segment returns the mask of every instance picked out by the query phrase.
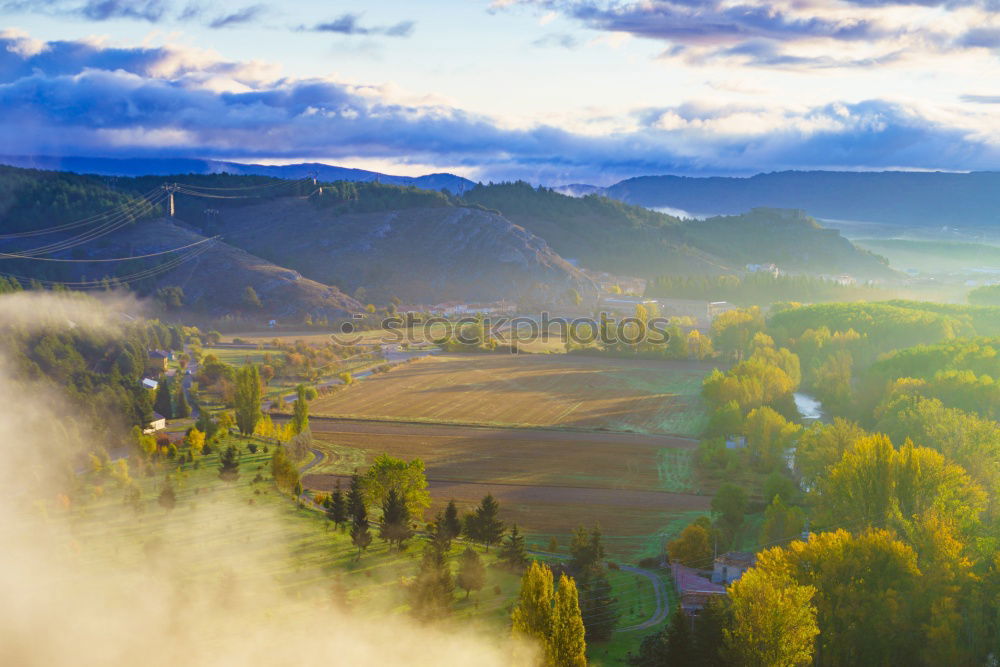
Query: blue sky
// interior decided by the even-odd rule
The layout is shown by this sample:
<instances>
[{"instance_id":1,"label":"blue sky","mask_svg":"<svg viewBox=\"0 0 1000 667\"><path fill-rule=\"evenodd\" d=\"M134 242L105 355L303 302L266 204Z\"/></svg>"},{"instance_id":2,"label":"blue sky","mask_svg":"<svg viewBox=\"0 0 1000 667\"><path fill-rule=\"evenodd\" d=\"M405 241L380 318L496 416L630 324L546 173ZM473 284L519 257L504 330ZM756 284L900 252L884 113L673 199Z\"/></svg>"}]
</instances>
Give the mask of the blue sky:
<instances>
[{"instance_id":1,"label":"blue sky","mask_svg":"<svg viewBox=\"0 0 1000 667\"><path fill-rule=\"evenodd\" d=\"M785 169L1000 169L1000 128L993 117L1000 100L1000 21L995 0L787 0L767 3L756 0L494 0L257 3L231 0L0 0L0 142L5 153L121 156L170 155L271 162L315 160L405 174L447 170L478 179L524 178L533 182L606 184L638 174L744 174Z\"/></svg>"}]
</instances>

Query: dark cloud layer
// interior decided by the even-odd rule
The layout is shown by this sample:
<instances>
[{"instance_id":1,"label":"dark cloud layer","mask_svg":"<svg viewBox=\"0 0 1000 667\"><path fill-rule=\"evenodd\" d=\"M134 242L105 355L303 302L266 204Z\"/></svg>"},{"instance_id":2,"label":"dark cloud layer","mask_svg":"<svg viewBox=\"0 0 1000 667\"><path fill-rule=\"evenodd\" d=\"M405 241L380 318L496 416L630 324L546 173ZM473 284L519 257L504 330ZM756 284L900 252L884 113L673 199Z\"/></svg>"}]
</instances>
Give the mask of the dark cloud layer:
<instances>
[{"instance_id":1,"label":"dark cloud layer","mask_svg":"<svg viewBox=\"0 0 1000 667\"><path fill-rule=\"evenodd\" d=\"M543 124L527 129L502 128L491 118L448 106L419 106L389 102L376 91L318 79L261 80L249 67L165 48L110 49L83 42L36 43L17 36L0 34L0 145L13 154L327 159L378 158L452 168L467 167L482 178L525 178L541 181L608 181L643 173L742 173L791 168L925 168L958 169L994 168L1000 164L997 149L965 130L935 123L905 108L883 101L828 105L797 112L783 112L774 108L677 106L637 111L633 131L598 135L577 133ZM240 81L238 86L209 87L205 81L220 79Z\"/></svg>"}]
</instances>

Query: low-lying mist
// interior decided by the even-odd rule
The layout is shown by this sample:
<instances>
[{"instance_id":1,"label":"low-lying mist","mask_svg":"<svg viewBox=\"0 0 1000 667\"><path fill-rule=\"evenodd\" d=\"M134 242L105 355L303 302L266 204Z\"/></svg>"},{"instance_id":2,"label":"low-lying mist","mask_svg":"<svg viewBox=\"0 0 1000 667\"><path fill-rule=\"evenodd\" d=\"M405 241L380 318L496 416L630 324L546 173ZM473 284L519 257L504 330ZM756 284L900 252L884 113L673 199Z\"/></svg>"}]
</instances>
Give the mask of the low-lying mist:
<instances>
[{"instance_id":1,"label":"low-lying mist","mask_svg":"<svg viewBox=\"0 0 1000 667\"><path fill-rule=\"evenodd\" d=\"M514 644L503 631L420 625L402 613L386 616L341 608L320 596L306 600L291 599L273 580L259 574L233 534L268 530L268 523L279 519L270 509L221 500L178 505L163 521L157 541L144 538L141 524L154 512L168 512L152 503L143 515L123 505L112 518L96 523L78 499L84 496L74 464L80 454L100 447L100 424L79 424L72 406L50 385L18 378L7 351L0 346L0 516L0 665L334 665L491 665L524 664L531 654L526 647ZM0 297L0 325L114 327L120 318L142 312L138 302L83 300L54 294L24 293ZM108 539L106 550L89 548ZM204 563L212 563L210 576L205 576Z\"/></svg>"}]
</instances>

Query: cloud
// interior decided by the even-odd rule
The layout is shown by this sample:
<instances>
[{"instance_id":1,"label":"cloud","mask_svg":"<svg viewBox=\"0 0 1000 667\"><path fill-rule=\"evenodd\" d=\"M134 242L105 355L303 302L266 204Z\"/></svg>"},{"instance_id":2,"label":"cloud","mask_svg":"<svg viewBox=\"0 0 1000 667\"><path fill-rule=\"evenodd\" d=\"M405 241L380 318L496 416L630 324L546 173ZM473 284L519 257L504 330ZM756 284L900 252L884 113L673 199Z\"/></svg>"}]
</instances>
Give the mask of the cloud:
<instances>
[{"instance_id":1,"label":"cloud","mask_svg":"<svg viewBox=\"0 0 1000 667\"><path fill-rule=\"evenodd\" d=\"M979 104L1000 104L1000 95L990 95L968 94L964 94L959 98L964 102Z\"/></svg>"},{"instance_id":2,"label":"cloud","mask_svg":"<svg viewBox=\"0 0 1000 667\"><path fill-rule=\"evenodd\" d=\"M363 26L360 22L361 14L346 13L332 20L316 24L310 28L300 26L300 30L307 30L319 32L337 33L347 35L382 35L394 37L410 37L413 33L416 23L411 20L404 21L388 26Z\"/></svg>"},{"instance_id":3,"label":"cloud","mask_svg":"<svg viewBox=\"0 0 1000 667\"><path fill-rule=\"evenodd\" d=\"M220 16L209 22L208 26L213 29L226 28L254 22L266 11L267 7L261 4L248 6L231 13Z\"/></svg>"},{"instance_id":4,"label":"cloud","mask_svg":"<svg viewBox=\"0 0 1000 667\"><path fill-rule=\"evenodd\" d=\"M575 49L579 44L578 40L572 35L565 33L549 33L531 42L532 46L541 47L559 47L567 49Z\"/></svg>"},{"instance_id":5,"label":"cloud","mask_svg":"<svg viewBox=\"0 0 1000 667\"><path fill-rule=\"evenodd\" d=\"M706 64L728 59L743 65L792 69L877 67L895 63L904 57L931 59L973 48L1000 46L1000 26L995 18L1000 5L996 0L864 0L833 2L810 0L648 0L628 2L605 0L513 0L492 6L493 11L512 10L517 6L529 6L546 18L555 11L589 29L613 35L628 35L667 44L663 56L672 57L684 54L689 64Z\"/></svg>"},{"instance_id":6,"label":"cloud","mask_svg":"<svg viewBox=\"0 0 1000 667\"><path fill-rule=\"evenodd\" d=\"M130 19L157 22L165 16L170 8L169 3L162 0L87 0L83 2L70 2L66 0L9 0L0 5L5 12L26 12L75 16L93 21L103 21L117 19Z\"/></svg>"},{"instance_id":7,"label":"cloud","mask_svg":"<svg viewBox=\"0 0 1000 667\"><path fill-rule=\"evenodd\" d=\"M210 53L179 48L112 48L89 42L37 42L23 34L0 32L0 143L9 154L42 155L169 156L259 159L317 159L346 162L360 158L405 164L436 165L486 179L521 178L542 182L608 182L629 176L654 173L743 174L782 169L991 169L1000 165L1000 154L990 114L973 112L924 114L907 104L879 99L808 107L782 106L781 101L747 105L686 104L640 109L608 126L608 118L572 118L579 132L544 124L512 129L494 118L433 100L404 99L393 89L349 84L328 79L280 77L260 64L227 62Z\"/></svg>"},{"instance_id":8,"label":"cloud","mask_svg":"<svg viewBox=\"0 0 1000 667\"><path fill-rule=\"evenodd\" d=\"M53 16L67 16L98 22L122 19L160 23L167 20L186 22L202 18L206 12L206 5L200 2L191 2L181 7L173 0L86 0L82 2L78 0L7 0L0 3L0 10L11 13L35 13ZM224 28L255 22L267 8L263 3L241 8L226 14L220 15L208 22L207 26L211 28Z\"/></svg>"}]
</instances>

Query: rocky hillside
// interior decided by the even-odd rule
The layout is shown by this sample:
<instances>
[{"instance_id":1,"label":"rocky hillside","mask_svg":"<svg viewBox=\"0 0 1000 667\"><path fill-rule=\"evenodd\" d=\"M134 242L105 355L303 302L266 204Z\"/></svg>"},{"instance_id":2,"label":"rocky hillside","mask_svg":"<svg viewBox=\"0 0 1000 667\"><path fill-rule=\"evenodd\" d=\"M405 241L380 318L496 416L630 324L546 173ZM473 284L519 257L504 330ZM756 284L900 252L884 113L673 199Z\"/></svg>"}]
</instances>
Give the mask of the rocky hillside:
<instances>
[{"instance_id":1,"label":"rocky hillside","mask_svg":"<svg viewBox=\"0 0 1000 667\"><path fill-rule=\"evenodd\" d=\"M212 241L192 249L204 250L191 259L178 264L175 268L133 285L149 296L164 287L179 287L183 292L182 307L214 317L228 316L256 320L276 319L299 322L308 314L314 318L341 318L363 309L362 305L336 288L304 277L297 271L282 267L221 241ZM76 259L96 259L148 254L191 244L206 238L186 224L165 218L144 221L104 238L100 244L75 253ZM114 264L75 263L62 267L60 279L67 282L102 279ZM134 262L118 270L121 276L148 268L152 269L186 252ZM251 287L258 297L260 305L249 303L245 297L247 287Z\"/></svg>"},{"instance_id":2,"label":"rocky hillside","mask_svg":"<svg viewBox=\"0 0 1000 667\"><path fill-rule=\"evenodd\" d=\"M581 273L552 250L544 240L498 214L471 207L457 206L420 207L370 212L353 212L322 206L303 198L282 198L238 208L223 209L211 228L222 234L226 242L303 273L313 279L339 286L351 294L364 287L366 299L382 304L393 296L407 302L429 303L453 300L482 300L511 299L545 300L561 298L571 287L585 294L592 291L591 284Z\"/></svg>"}]
</instances>

